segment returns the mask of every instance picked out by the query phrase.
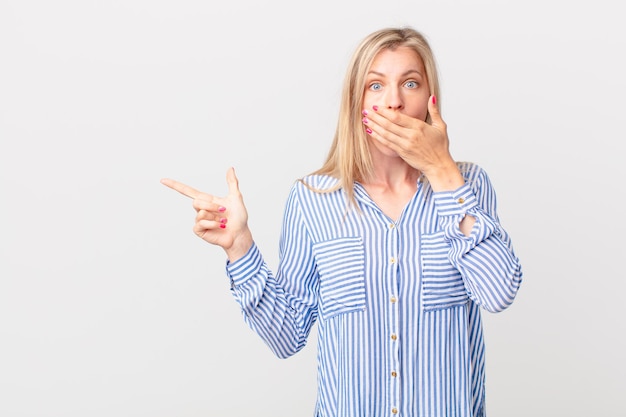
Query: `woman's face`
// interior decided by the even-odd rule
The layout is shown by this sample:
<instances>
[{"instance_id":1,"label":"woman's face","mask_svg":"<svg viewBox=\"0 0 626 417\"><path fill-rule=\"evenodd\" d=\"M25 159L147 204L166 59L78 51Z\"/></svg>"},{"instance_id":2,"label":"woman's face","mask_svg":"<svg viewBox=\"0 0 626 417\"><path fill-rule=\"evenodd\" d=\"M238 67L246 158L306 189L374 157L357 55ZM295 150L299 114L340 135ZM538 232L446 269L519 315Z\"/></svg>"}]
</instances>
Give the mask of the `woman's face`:
<instances>
[{"instance_id":1,"label":"woman's face","mask_svg":"<svg viewBox=\"0 0 626 417\"><path fill-rule=\"evenodd\" d=\"M427 108L430 90L422 60L414 50L408 47L399 47L394 50L388 49L382 50L376 56L366 77L366 88L363 100L363 108L370 111L375 104L380 108L384 107L395 110L418 119L425 121L427 114Z\"/></svg>"}]
</instances>

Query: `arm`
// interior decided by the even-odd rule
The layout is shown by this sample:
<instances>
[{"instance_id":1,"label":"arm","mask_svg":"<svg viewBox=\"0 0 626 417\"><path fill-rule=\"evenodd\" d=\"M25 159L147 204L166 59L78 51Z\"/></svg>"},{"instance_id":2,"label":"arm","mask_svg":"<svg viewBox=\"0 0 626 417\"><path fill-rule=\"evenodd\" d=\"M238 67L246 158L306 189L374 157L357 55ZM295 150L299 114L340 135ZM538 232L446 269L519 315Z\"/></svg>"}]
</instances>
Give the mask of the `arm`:
<instances>
[{"instance_id":1,"label":"arm","mask_svg":"<svg viewBox=\"0 0 626 417\"><path fill-rule=\"evenodd\" d=\"M446 242L450 245L449 260L462 275L467 292L471 299L488 311L499 312L508 307L513 301L521 283L522 275L520 262L513 250L510 238L499 222L496 210L496 197L495 192L485 172L475 165L471 165L468 174L468 183L455 190L434 193L435 202L441 219ZM470 216L476 220L468 237L460 230L462 219Z\"/></svg>"},{"instance_id":2,"label":"arm","mask_svg":"<svg viewBox=\"0 0 626 417\"><path fill-rule=\"evenodd\" d=\"M301 217L295 189L291 193L286 206L279 250L279 266L275 277L269 269L255 244L241 260L227 264L227 273L231 279L233 295L241 307L246 322L265 342L278 357L285 358L294 354L304 347L308 336L318 314L317 307L318 280L309 238Z\"/></svg>"},{"instance_id":3,"label":"arm","mask_svg":"<svg viewBox=\"0 0 626 417\"><path fill-rule=\"evenodd\" d=\"M467 293L477 303L489 311L501 311L512 303L521 282L521 266L513 251L509 237L499 224L496 212L495 193L485 173L476 167L473 178L465 178L450 154L447 127L437 107L435 97L431 96L427 103L432 122L428 123L393 110L382 107L375 107L373 112L363 111L367 116L368 134L397 153L406 163L424 174L433 190L438 211L443 223L446 243L450 245L449 259L453 266L461 273Z\"/></svg>"},{"instance_id":4,"label":"arm","mask_svg":"<svg viewBox=\"0 0 626 417\"><path fill-rule=\"evenodd\" d=\"M228 258L227 273L231 280L233 294L240 305L246 322L266 343L277 356L284 358L294 354L304 346L311 328L317 317L317 277L308 236L300 216L295 190L291 192L286 209L280 247L280 260L278 274L274 277L255 244L247 223L248 216L233 168L228 171L227 178L229 191L227 197L218 197L198 191L186 185L170 179L162 179L163 184L193 199L193 206L197 213L193 230L196 235L209 243L217 245L224 249Z\"/></svg>"}]
</instances>

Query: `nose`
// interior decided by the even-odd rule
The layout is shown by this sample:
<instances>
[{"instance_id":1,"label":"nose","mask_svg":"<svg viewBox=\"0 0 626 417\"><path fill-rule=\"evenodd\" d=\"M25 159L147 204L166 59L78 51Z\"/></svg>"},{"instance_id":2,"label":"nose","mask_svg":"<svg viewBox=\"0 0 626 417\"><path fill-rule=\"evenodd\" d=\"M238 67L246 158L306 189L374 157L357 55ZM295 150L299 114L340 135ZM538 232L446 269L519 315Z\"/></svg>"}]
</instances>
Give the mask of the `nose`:
<instances>
[{"instance_id":1,"label":"nose","mask_svg":"<svg viewBox=\"0 0 626 417\"><path fill-rule=\"evenodd\" d=\"M395 110L399 110L403 109L403 98L400 89L396 87L392 88L387 88L386 93L386 104L388 109Z\"/></svg>"}]
</instances>

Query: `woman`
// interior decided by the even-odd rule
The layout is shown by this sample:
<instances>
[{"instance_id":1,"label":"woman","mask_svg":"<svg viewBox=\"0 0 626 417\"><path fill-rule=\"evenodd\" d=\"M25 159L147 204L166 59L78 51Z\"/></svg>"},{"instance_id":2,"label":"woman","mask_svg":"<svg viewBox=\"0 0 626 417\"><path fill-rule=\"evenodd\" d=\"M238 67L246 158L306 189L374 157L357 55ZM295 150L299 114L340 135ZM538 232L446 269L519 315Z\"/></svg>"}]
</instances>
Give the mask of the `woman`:
<instances>
[{"instance_id":1,"label":"woman","mask_svg":"<svg viewBox=\"0 0 626 417\"><path fill-rule=\"evenodd\" d=\"M166 185L194 199L197 215L194 230L199 237L224 249L228 257L227 271L232 283L232 291L249 325L279 357L287 357L299 351L305 344L313 323L318 322L318 391L316 416L484 416L484 352L480 308L497 313L512 304L521 281L521 268L508 235L500 225L496 211L495 193L485 172L473 163L456 163L450 156L446 126L438 109L439 86L434 58L425 38L413 28L389 28L368 35L357 48L346 75L335 138L323 168L295 183L286 204L277 272L269 271L247 225L247 214L233 169L226 174L230 193L221 199L172 180L161 180Z\"/></svg>"}]
</instances>

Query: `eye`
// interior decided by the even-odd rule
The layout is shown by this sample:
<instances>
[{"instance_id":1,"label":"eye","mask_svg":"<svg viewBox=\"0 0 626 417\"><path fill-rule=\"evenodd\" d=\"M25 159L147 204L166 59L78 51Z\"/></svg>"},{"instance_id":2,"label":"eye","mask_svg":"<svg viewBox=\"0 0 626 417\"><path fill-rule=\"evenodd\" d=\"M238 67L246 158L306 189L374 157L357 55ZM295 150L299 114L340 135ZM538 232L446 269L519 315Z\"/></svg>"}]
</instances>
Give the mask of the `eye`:
<instances>
[{"instance_id":1,"label":"eye","mask_svg":"<svg viewBox=\"0 0 626 417\"><path fill-rule=\"evenodd\" d=\"M378 91L382 89L382 87L381 83L376 82L371 84L370 83L369 89L373 91Z\"/></svg>"},{"instance_id":2,"label":"eye","mask_svg":"<svg viewBox=\"0 0 626 417\"><path fill-rule=\"evenodd\" d=\"M418 83L415 81L407 81L405 84L406 87L412 89L414 89L418 87Z\"/></svg>"}]
</instances>

